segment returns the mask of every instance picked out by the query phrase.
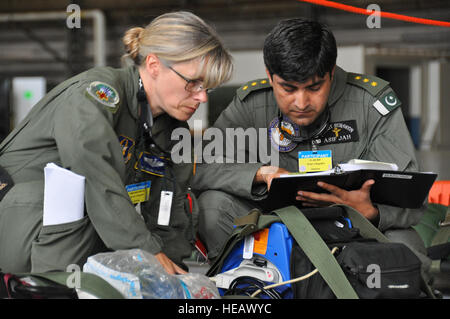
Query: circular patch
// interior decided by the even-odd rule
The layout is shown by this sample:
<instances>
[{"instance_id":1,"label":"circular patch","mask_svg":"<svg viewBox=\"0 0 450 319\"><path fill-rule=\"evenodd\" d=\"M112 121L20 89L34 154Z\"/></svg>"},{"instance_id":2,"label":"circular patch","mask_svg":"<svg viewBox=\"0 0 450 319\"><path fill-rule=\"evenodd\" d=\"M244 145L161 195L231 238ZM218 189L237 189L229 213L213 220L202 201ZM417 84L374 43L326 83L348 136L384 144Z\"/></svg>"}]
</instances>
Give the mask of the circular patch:
<instances>
[{"instance_id":1,"label":"circular patch","mask_svg":"<svg viewBox=\"0 0 450 319\"><path fill-rule=\"evenodd\" d=\"M270 124L269 131L270 138L272 145L276 148L281 152L289 152L293 150L298 144L287 138L281 134L279 126L279 118L275 117ZM291 135L298 135L299 129L297 125L294 125L288 121L283 117L281 124L282 128L286 131Z\"/></svg>"},{"instance_id":2,"label":"circular patch","mask_svg":"<svg viewBox=\"0 0 450 319\"><path fill-rule=\"evenodd\" d=\"M107 107L113 111L115 111L120 99L118 94L116 90L108 84L99 81L95 81L89 84L87 89L87 93L98 102Z\"/></svg>"}]
</instances>

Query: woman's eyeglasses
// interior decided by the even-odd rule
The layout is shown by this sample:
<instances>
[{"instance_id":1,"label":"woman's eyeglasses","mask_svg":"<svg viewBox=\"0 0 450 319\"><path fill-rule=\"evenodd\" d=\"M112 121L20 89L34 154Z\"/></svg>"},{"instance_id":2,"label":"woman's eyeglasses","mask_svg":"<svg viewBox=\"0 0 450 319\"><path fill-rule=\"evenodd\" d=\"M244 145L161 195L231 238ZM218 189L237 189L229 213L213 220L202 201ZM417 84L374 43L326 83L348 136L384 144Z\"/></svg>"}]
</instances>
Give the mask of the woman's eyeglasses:
<instances>
[{"instance_id":1,"label":"woman's eyeglasses","mask_svg":"<svg viewBox=\"0 0 450 319\"><path fill-rule=\"evenodd\" d=\"M203 82L199 80L195 80L189 79L178 72L170 66L166 66L184 80L186 81L185 91L192 93L197 93L202 91L205 90L207 94L211 92L214 89L205 89L203 86Z\"/></svg>"}]
</instances>

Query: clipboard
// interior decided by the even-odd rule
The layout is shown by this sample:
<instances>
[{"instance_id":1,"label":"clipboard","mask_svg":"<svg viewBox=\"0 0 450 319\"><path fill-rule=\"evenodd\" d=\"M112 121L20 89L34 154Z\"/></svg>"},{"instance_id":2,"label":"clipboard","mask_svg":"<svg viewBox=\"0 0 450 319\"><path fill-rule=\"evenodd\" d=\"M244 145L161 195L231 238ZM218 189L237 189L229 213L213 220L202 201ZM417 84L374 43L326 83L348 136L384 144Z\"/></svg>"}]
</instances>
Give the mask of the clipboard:
<instances>
[{"instance_id":1,"label":"clipboard","mask_svg":"<svg viewBox=\"0 0 450 319\"><path fill-rule=\"evenodd\" d=\"M301 202L295 199L299 190L320 193L329 193L316 184L320 181L337 186L348 191L360 189L364 182L370 179L376 180L371 189L371 199L374 204L382 204L404 208L420 208L423 204L427 197L428 193L437 177L437 174L432 172L404 172L392 170L362 169L344 172L337 169L321 174L303 174L287 175L281 176L272 180L271 187L268 196L264 201L264 210L269 211L291 205L301 208L302 206Z\"/></svg>"}]
</instances>

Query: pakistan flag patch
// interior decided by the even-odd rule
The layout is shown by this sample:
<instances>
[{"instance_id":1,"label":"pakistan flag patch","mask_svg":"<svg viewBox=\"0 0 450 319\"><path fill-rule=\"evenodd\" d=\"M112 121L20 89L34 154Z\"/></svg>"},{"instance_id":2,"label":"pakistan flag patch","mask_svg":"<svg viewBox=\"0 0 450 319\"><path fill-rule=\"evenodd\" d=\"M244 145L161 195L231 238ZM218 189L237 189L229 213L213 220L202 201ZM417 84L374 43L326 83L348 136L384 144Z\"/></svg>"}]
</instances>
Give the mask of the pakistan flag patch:
<instances>
[{"instance_id":1,"label":"pakistan flag patch","mask_svg":"<svg viewBox=\"0 0 450 319\"><path fill-rule=\"evenodd\" d=\"M378 100L373 103L373 105L377 110L380 114L385 115L396 108L401 105L401 102L393 91L389 91L389 92L383 94Z\"/></svg>"},{"instance_id":2,"label":"pakistan flag patch","mask_svg":"<svg viewBox=\"0 0 450 319\"><path fill-rule=\"evenodd\" d=\"M119 96L117 92L114 88L107 84L99 81L95 81L90 83L86 90L87 95L92 99L97 102L104 106L106 106L108 110L114 113L117 111L118 104L120 100Z\"/></svg>"}]
</instances>

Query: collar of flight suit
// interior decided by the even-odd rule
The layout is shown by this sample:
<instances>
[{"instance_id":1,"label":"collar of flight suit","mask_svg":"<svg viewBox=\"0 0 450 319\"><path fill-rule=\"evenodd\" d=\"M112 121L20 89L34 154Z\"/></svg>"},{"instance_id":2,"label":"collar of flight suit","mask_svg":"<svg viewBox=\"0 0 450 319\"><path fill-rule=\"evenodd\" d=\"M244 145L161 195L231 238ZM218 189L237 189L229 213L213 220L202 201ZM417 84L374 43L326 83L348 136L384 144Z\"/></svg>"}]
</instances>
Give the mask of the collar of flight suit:
<instances>
[{"instance_id":1,"label":"collar of flight suit","mask_svg":"<svg viewBox=\"0 0 450 319\"><path fill-rule=\"evenodd\" d=\"M135 66L131 66L126 69L128 73L127 80L125 83L125 91L127 92L126 96L127 100L127 104L131 115L136 120L138 119L139 109L139 103L137 99L137 94L139 87L139 69Z\"/></svg>"},{"instance_id":2,"label":"collar of flight suit","mask_svg":"<svg viewBox=\"0 0 450 319\"><path fill-rule=\"evenodd\" d=\"M332 81L330 93L328 99L328 106L332 106L342 95L344 92L346 86L347 78L347 72L343 70L343 69L336 65L333 79Z\"/></svg>"},{"instance_id":3,"label":"collar of flight suit","mask_svg":"<svg viewBox=\"0 0 450 319\"><path fill-rule=\"evenodd\" d=\"M177 120L171 118L167 113L163 113L155 118L154 117L154 122L152 130L152 135L157 136L161 131L166 130L172 129L173 125L174 125L173 122Z\"/></svg>"},{"instance_id":4,"label":"collar of flight suit","mask_svg":"<svg viewBox=\"0 0 450 319\"><path fill-rule=\"evenodd\" d=\"M140 103L138 101L137 97L137 93L139 89L139 69L135 66L127 68L127 72L129 72L128 81L125 82L125 89L127 93L127 103L130 113L136 121L138 119ZM167 113L163 113L155 118L152 130L152 134L156 135L168 125L171 120Z\"/></svg>"}]
</instances>

